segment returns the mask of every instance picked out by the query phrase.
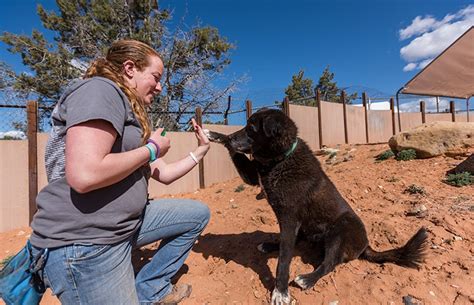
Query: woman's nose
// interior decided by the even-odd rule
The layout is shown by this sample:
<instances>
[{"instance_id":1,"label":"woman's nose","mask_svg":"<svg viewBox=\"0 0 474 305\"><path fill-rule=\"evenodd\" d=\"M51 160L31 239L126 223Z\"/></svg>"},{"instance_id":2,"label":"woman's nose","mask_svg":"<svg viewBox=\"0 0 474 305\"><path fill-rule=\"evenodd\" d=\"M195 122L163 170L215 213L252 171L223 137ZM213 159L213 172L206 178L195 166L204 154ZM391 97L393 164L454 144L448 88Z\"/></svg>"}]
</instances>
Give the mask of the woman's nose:
<instances>
[{"instance_id":1,"label":"woman's nose","mask_svg":"<svg viewBox=\"0 0 474 305\"><path fill-rule=\"evenodd\" d=\"M155 90L161 93L162 91L162 87L160 82L159 81L155 87Z\"/></svg>"}]
</instances>

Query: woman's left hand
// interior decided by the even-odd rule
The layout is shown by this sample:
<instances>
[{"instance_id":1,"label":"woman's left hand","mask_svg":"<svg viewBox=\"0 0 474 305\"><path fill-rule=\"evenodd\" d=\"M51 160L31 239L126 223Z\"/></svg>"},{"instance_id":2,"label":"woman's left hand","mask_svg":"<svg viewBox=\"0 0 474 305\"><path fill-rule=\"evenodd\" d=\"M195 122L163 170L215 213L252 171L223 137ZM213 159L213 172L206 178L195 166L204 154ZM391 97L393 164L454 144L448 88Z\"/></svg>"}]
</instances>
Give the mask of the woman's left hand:
<instances>
[{"instance_id":1,"label":"woman's left hand","mask_svg":"<svg viewBox=\"0 0 474 305\"><path fill-rule=\"evenodd\" d=\"M198 141L198 145L201 146L205 146L209 147L210 146L210 142L208 138L203 131L201 127L196 122L194 118L191 119L191 120L194 130L195 135Z\"/></svg>"}]
</instances>

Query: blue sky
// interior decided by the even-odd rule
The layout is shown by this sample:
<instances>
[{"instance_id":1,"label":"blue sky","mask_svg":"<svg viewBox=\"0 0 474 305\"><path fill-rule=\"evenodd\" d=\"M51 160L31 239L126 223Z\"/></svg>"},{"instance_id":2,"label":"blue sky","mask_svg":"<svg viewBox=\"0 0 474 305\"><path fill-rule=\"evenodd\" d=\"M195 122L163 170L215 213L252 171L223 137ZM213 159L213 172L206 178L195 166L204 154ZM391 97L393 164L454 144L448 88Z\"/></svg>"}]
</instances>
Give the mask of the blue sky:
<instances>
[{"instance_id":1,"label":"blue sky","mask_svg":"<svg viewBox=\"0 0 474 305\"><path fill-rule=\"evenodd\" d=\"M228 0L159 0L159 7L172 9L175 21L184 18L185 24L191 27L198 21L203 25L210 25L218 28L220 33L237 46L231 56L232 63L225 73L226 77L231 78L246 75L248 80L234 95L243 99L249 98L257 105L272 104L274 100L281 100L284 96L284 89L291 81L291 76L303 69L306 76L317 82L326 65L335 73L335 80L340 87L364 87L373 89L392 96L425 65L464 32L470 25L474 25L474 6L471 1L455 0L407 0L351 1L347 0L317 1L294 0L290 1ZM36 13L36 3L40 3L47 9L53 9L56 2L49 0L0 0L0 30L31 35L32 28L43 29ZM9 55L4 44L0 44L0 59L8 63L18 70L22 69L19 56Z\"/></svg>"}]
</instances>

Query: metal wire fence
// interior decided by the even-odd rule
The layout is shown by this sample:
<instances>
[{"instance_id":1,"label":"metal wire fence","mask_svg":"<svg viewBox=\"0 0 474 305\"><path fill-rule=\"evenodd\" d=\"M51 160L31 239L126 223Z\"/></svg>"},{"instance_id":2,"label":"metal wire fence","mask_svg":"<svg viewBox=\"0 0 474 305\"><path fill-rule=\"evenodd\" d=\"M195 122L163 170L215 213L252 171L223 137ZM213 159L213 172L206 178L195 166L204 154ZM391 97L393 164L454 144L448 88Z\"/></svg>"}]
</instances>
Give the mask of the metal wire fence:
<instances>
[{"instance_id":1,"label":"metal wire fence","mask_svg":"<svg viewBox=\"0 0 474 305\"><path fill-rule=\"evenodd\" d=\"M257 111L262 108L270 108L283 109L283 102L274 102L273 104L261 105L254 107L249 99L244 101L233 101L234 108L228 107L224 110L202 111L202 123L209 124L240 125L245 125L247 119L252 113ZM0 139L25 139L27 130L27 109L26 105L3 103L0 102ZM425 101L426 105L426 113L437 113L450 112L450 101L453 101L455 106L455 113L464 112L470 108L466 100L417 96L400 95L399 99L400 103L400 111L405 112L420 112L420 101ZM164 128L169 131L186 131L190 129L190 122L192 117L196 117L196 111L187 111L183 112L171 111L160 111L156 110L149 112L150 120L154 128ZM40 132L47 132L51 129L50 118L53 109L53 105L43 106L38 106L38 123L37 130ZM368 109L375 110L386 110L390 109L390 97L372 97L366 96L366 101ZM317 106L317 100L315 95L289 101L293 104L309 106ZM362 104L363 100L363 94L348 102L353 105Z\"/></svg>"},{"instance_id":2,"label":"metal wire fence","mask_svg":"<svg viewBox=\"0 0 474 305\"><path fill-rule=\"evenodd\" d=\"M27 105L0 104L0 139L26 139L28 123L27 118ZM199 115L202 123L207 124L242 125L246 124L246 119L254 112L262 108L281 108L281 103L252 107L252 102L248 100L238 104L245 104L241 108L216 111L202 111ZM183 112L169 111L149 111L149 117L152 124L153 128L164 128L169 131L186 131L191 128L190 119L197 116L197 111L187 111ZM51 127L51 114L54 106L42 106L38 106L37 121L37 132L48 132Z\"/></svg>"}]
</instances>

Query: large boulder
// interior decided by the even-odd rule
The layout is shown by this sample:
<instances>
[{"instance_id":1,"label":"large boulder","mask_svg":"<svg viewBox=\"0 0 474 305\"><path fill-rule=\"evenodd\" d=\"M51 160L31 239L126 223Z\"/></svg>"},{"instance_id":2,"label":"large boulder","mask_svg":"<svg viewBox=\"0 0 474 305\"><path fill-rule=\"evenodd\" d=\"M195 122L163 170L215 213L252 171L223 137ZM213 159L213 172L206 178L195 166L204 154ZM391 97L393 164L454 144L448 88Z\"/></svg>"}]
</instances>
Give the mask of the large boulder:
<instances>
[{"instance_id":1,"label":"large boulder","mask_svg":"<svg viewBox=\"0 0 474 305\"><path fill-rule=\"evenodd\" d=\"M396 153L405 149L415 149L418 158L429 158L443 154L450 155L457 155L466 154L470 147L474 147L474 123L470 122L440 122L426 123L411 130L394 135L389 141L390 148Z\"/></svg>"}]
</instances>

